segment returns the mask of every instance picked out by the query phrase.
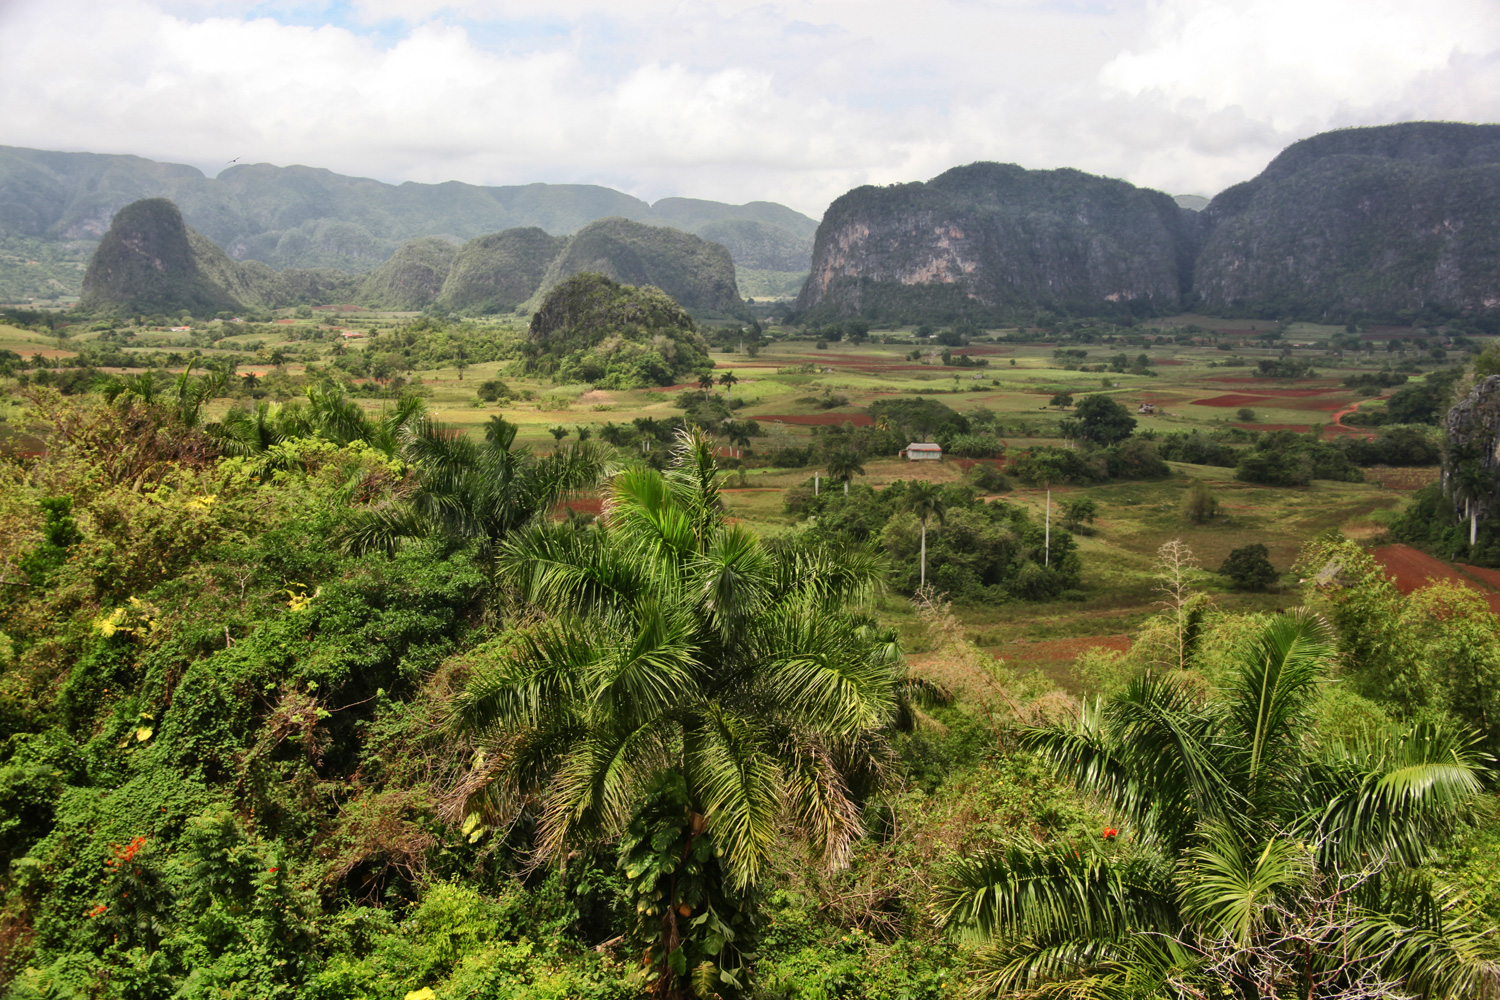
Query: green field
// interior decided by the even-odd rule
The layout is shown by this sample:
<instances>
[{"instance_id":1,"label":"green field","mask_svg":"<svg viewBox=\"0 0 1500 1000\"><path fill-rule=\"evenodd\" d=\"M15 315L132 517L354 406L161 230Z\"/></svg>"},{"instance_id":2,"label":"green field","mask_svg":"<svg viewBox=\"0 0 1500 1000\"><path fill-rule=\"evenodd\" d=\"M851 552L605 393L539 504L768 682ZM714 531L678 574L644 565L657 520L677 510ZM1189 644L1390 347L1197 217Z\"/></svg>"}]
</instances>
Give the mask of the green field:
<instances>
[{"instance_id":1,"label":"green field","mask_svg":"<svg viewBox=\"0 0 1500 1000\"><path fill-rule=\"evenodd\" d=\"M1047 404L1055 393L1105 393L1135 412L1141 403L1154 404L1156 413L1137 415L1137 435L1240 426L1302 430L1331 423L1334 414L1371 397L1342 389L1339 379L1385 366L1394 358L1382 349L1333 355L1326 342L1343 329L1293 323L1274 344L1261 339L1274 323L1181 316L1136 329L1111 328L1103 333L1117 342L1070 345L1088 354L1075 362L1099 364L1118 354L1149 357L1151 374L1066 370L1043 333L1035 343L994 343L1010 331L999 330L955 351L988 362L981 368L944 367L928 345L920 362L908 359L916 344L911 330L873 331L870 344L830 343L825 350L773 327L757 357L715 349L716 373L735 372L736 419L754 419L761 428L741 471L726 477L726 501L732 514L765 534L788 530L796 521L781 508L784 490L811 478L815 468L778 469L764 459L769 452L810 442L814 424L857 419L876 399L918 395L936 399L961 412L982 407L997 413L1009 454L1033 445L1063 445L1057 426L1070 412ZM1091 533L1077 537L1085 567L1081 601L1034 603L1014 601L958 609L975 642L1010 661L1035 664L1067 682L1060 665L1074 649L1062 640L1123 635L1156 610L1153 560L1161 543L1178 537L1190 545L1204 568L1197 583L1228 609L1274 608L1298 603L1296 583L1287 576L1267 593L1247 594L1228 589L1215 570L1232 548L1264 543L1277 569L1287 570L1304 542L1330 527L1364 538L1380 533L1378 514L1398 507L1404 494L1378 485L1317 481L1311 487L1279 489L1234 482L1233 470L1175 463L1169 480L1056 488L1053 501L1082 494L1096 500L1101 514ZM518 426L520 442L543 452L555 446L549 427L577 428L677 416L676 389L604 390L585 385L557 385L512 374L512 361L409 370L406 375L436 418L472 432L497 413ZM349 352L380 351L383 336L416 318L413 314L319 310L315 318L262 326L198 350L207 359L238 354L242 373L274 374L271 351L288 351L282 370L293 384L312 366L331 362L333 330L356 329L378 334L339 345ZM956 480L963 474L957 462L916 467L893 455L866 459L864 482L878 489L898 479ZM99 331L76 334L66 342L8 326L0 329L0 348L52 356L98 338ZM1208 482L1226 515L1207 526L1191 525L1179 510L1192 480ZM141 329L128 341L127 353L189 351L195 341L189 333ZM1257 362L1284 356L1311 361L1319 378L1292 380L1252 378ZM525 401L481 405L474 390L490 378L500 378ZM1045 491L1017 485L1006 497L1045 518ZM473 330L524 337L524 319L479 320ZM1190 327L1218 344L1155 343ZM904 601L888 597L881 612L900 622L910 617ZM1253 424L1241 421L1236 397L1264 395L1244 404L1254 411ZM363 399L373 413L389 402ZM823 397L845 398L827 409ZM232 404L218 400L215 414Z\"/></svg>"}]
</instances>

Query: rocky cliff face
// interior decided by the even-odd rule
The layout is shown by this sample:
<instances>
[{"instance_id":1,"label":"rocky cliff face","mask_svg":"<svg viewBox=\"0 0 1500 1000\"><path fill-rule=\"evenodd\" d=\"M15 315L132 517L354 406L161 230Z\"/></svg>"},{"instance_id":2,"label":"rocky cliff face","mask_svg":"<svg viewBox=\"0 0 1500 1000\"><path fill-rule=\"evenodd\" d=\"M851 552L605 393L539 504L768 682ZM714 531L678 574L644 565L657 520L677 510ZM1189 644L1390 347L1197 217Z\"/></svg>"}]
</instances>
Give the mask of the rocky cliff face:
<instances>
[{"instance_id":1,"label":"rocky cliff face","mask_svg":"<svg viewBox=\"0 0 1500 1000\"><path fill-rule=\"evenodd\" d=\"M874 310L904 300L913 308L937 305L991 309L1042 306L1096 308L1144 299L1169 308L1180 300L1190 259L1183 210L1164 194L1071 170L1031 171L1012 165L980 163L952 170L927 183L859 188L834 201L817 233L811 274L797 306L837 314Z\"/></svg>"},{"instance_id":2,"label":"rocky cliff face","mask_svg":"<svg viewBox=\"0 0 1500 1000\"><path fill-rule=\"evenodd\" d=\"M173 313L185 310L198 316L236 307L237 301L201 265L201 252L175 204L165 199L145 199L127 206L115 215L85 273L80 305L87 309L107 309L138 313Z\"/></svg>"},{"instance_id":3,"label":"rocky cliff face","mask_svg":"<svg viewBox=\"0 0 1500 1000\"><path fill-rule=\"evenodd\" d=\"M1202 213L1207 236L1194 268L1194 289L1211 311L1247 310L1270 314L1336 318L1357 314L1388 316L1427 309L1462 311L1500 308L1500 148L1500 126L1435 123L1412 123L1325 133L1288 147L1257 178L1224 191Z\"/></svg>"},{"instance_id":4,"label":"rocky cliff face","mask_svg":"<svg viewBox=\"0 0 1500 1000\"><path fill-rule=\"evenodd\" d=\"M1323 133L1288 147L1257 177L1223 192L1204 206L1110 180L1069 171L1027 171L1015 166L976 164L950 171L928 183L852 190L832 205L817 233L813 270L797 304L814 312L925 316L1043 305L1092 312L1129 300L1146 300L1154 308L1174 308L1179 296L1208 312L1342 320L1359 315L1394 318L1426 310L1449 314L1500 308L1500 125L1410 123Z\"/></svg>"}]
</instances>

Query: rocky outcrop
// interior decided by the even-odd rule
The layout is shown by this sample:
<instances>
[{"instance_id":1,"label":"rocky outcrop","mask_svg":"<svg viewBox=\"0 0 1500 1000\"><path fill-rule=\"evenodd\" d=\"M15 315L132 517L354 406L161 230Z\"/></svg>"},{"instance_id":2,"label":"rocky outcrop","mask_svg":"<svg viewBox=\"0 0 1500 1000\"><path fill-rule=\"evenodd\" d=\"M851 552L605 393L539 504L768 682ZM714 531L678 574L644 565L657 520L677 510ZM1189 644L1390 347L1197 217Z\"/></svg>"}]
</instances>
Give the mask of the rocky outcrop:
<instances>
[{"instance_id":1,"label":"rocky outcrop","mask_svg":"<svg viewBox=\"0 0 1500 1000\"><path fill-rule=\"evenodd\" d=\"M1189 277L1192 244L1184 213L1168 195L1072 170L1033 171L1012 165L979 163L949 171L929 182L855 189L833 203L818 230L811 273L797 307L833 315L906 309L921 313L1043 307L1099 309L1143 299L1159 308L1176 307Z\"/></svg>"},{"instance_id":2,"label":"rocky outcrop","mask_svg":"<svg viewBox=\"0 0 1500 1000\"><path fill-rule=\"evenodd\" d=\"M672 228L650 226L624 219L604 219L586 226L570 239L562 253L552 262L541 285L544 293L576 274L599 273L625 285L650 285L661 289L694 315L749 316L736 287L734 262L724 247Z\"/></svg>"},{"instance_id":3,"label":"rocky outcrop","mask_svg":"<svg viewBox=\"0 0 1500 1000\"><path fill-rule=\"evenodd\" d=\"M536 227L512 229L471 240L458 249L437 300L439 305L451 310L469 313L492 313L509 311L532 297L540 288L549 266L567 244L566 237L555 237Z\"/></svg>"},{"instance_id":4,"label":"rocky outcrop","mask_svg":"<svg viewBox=\"0 0 1500 1000\"><path fill-rule=\"evenodd\" d=\"M1500 137L1500 126L1441 123L1411 123L1324 133L1286 148L1258 177L1220 193L1202 213L1207 236L1194 268L1194 289L1208 311L1249 311L1270 315L1341 320L1354 315L1390 317L1427 310L1459 312L1500 308Z\"/></svg>"},{"instance_id":5,"label":"rocky outcrop","mask_svg":"<svg viewBox=\"0 0 1500 1000\"><path fill-rule=\"evenodd\" d=\"M176 206L166 199L146 199L128 205L116 214L85 271L80 307L88 310L133 313L175 313L183 311L203 315L237 307L240 302L214 277L215 261L203 261L208 241L190 232Z\"/></svg>"}]
</instances>

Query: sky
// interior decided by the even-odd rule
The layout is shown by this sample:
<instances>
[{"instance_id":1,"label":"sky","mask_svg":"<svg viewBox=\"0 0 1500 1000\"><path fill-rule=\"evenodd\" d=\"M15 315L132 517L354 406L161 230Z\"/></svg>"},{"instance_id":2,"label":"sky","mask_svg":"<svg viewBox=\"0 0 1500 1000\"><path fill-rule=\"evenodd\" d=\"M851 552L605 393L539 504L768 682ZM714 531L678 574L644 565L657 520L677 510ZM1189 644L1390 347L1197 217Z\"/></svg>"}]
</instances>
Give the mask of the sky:
<instances>
[{"instance_id":1,"label":"sky","mask_svg":"<svg viewBox=\"0 0 1500 1000\"><path fill-rule=\"evenodd\" d=\"M232 161L308 165L389 182L597 183L652 201L669 196L781 202L818 219L830 201L857 185L925 180L957 165L988 159L1038 169L1072 167L1176 194L1211 195L1258 173L1285 145L1328 129L1416 120L1500 122L1500 0L572 0L0 0L0 145L130 154L194 165L212 177Z\"/></svg>"}]
</instances>

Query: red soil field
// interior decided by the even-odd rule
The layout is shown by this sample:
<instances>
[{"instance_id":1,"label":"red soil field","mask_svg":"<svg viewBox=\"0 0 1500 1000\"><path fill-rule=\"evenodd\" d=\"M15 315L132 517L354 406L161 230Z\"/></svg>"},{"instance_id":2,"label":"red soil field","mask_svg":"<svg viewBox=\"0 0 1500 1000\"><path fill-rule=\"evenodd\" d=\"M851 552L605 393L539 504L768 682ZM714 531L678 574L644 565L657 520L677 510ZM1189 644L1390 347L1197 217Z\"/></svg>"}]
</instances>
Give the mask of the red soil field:
<instances>
[{"instance_id":1,"label":"red soil field","mask_svg":"<svg viewBox=\"0 0 1500 1000\"><path fill-rule=\"evenodd\" d=\"M1331 390L1327 388L1287 389L1266 388L1256 390L1257 395L1276 398L1291 398L1314 397L1328 394Z\"/></svg>"},{"instance_id":2,"label":"red soil field","mask_svg":"<svg viewBox=\"0 0 1500 1000\"><path fill-rule=\"evenodd\" d=\"M1267 397L1255 395L1239 394L1228 394L1191 401L1191 405L1197 405L1215 407L1234 407L1251 406L1264 403Z\"/></svg>"},{"instance_id":3,"label":"red soil field","mask_svg":"<svg viewBox=\"0 0 1500 1000\"><path fill-rule=\"evenodd\" d=\"M1233 426L1248 430L1269 432L1274 431L1291 431L1299 433L1305 433L1311 430L1311 425L1295 424L1272 424L1250 423L1234 423Z\"/></svg>"},{"instance_id":4,"label":"red soil field","mask_svg":"<svg viewBox=\"0 0 1500 1000\"><path fill-rule=\"evenodd\" d=\"M1474 577L1500 591L1500 571L1464 564L1458 564L1463 572L1468 575Z\"/></svg>"},{"instance_id":5,"label":"red soil field","mask_svg":"<svg viewBox=\"0 0 1500 1000\"><path fill-rule=\"evenodd\" d=\"M1219 376L1208 379L1215 382L1241 384L1249 384L1264 383L1273 380L1247 376ZM1292 380L1301 384L1309 386L1319 385L1332 387L1340 385L1340 379L1331 378L1309 378ZM1268 389L1258 391L1267 394L1286 392L1301 392L1313 390L1282 389Z\"/></svg>"},{"instance_id":6,"label":"red soil field","mask_svg":"<svg viewBox=\"0 0 1500 1000\"><path fill-rule=\"evenodd\" d=\"M1500 613L1500 592L1460 573L1438 559L1408 546L1398 544L1373 550L1372 554L1383 565L1401 593L1408 594L1433 581L1448 580L1476 591L1486 598L1492 612Z\"/></svg>"},{"instance_id":7,"label":"red soil field","mask_svg":"<svg viewBox=\"0 0 1500 1000\"><path fill-rule=\"evenodd\" d=\"M1343 410L1347 412L1348 400L1324 399L1305 399L1272 400L1262 404L1268 407L1280 409L1333 412Z\"/></svg>"},{"instance_id":8,"label":"red soil field","mask_svg":"<svg viewBox=\"0 0 1500 1000\"><path fill-rule=\"evenodd\" d=\"M790 415L758 415L753 418L759 422L775 421L802 426L838 426L848 422L858 427L874 425L874 419L867 414L859 413L822 413L820 414Z\"/></svg>"}]
</instances>

